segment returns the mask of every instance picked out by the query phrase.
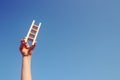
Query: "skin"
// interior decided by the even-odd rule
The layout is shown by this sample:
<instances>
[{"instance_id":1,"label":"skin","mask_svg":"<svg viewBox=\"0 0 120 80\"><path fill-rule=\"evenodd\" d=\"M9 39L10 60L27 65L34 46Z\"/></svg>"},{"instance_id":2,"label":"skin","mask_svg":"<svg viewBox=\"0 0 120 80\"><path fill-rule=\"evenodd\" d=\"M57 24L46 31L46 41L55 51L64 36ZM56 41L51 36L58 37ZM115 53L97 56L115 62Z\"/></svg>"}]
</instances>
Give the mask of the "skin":
<instances>
[{"instance_id":1,"label":"skin","mask_svg":"<svg viewBox=\"0 0 120 80\"><path fill-rule=\"evenodd\" d=\"M32 80L31 69L31 60L33 51L36 45L36 42L34 45L30 46L29 45L27 42L26 43L24 38L22 41L21 39L21 43L20 48L19 48L22 55L22 67L21 76L21 80Z\"/></svg>"}]
</instances>

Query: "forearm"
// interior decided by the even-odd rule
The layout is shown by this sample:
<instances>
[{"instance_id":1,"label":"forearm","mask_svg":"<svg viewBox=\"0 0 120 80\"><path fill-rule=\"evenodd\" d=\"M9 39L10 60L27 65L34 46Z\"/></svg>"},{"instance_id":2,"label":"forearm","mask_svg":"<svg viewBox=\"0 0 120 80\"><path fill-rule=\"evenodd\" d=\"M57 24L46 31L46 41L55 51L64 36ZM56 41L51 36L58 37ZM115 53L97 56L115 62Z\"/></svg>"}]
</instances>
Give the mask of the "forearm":
<instances>
[{"instance_id":1,"label":"forearm","mask_svg":"<svg viewBox=\"0 0 120 80\"><path fill-rule=\"evenodd\" d=\"M22 69L21 76L21 80L32 80L31 71L31 57L29 56L23 56L22 61Z\"/></svg>"}]
</instances>

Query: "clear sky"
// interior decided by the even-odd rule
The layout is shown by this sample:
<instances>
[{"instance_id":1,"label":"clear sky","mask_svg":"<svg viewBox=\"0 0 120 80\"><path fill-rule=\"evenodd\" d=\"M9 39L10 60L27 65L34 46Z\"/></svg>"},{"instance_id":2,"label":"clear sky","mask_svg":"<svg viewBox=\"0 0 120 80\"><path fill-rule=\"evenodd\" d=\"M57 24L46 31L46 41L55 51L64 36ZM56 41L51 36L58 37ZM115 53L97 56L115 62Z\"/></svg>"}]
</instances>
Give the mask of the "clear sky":
<instances>
[{"instance_id":1,"label":"clear sky","mask_svg":"<svg viewBox=\"0 0 120 80\"><path fill-rule=\"evenodd\" d=\"M40 30L39 34L37 38L37 45L34 52L32 59L32 70L33 80L120 80L120 0L0 0L0 46L0 80L20 80L21 74L21 61L22 57L19 51L20 40L25 37L27 33L33 19L36 20L36 24L42 21L42 26Z\"/></svg>"}]
</instances>

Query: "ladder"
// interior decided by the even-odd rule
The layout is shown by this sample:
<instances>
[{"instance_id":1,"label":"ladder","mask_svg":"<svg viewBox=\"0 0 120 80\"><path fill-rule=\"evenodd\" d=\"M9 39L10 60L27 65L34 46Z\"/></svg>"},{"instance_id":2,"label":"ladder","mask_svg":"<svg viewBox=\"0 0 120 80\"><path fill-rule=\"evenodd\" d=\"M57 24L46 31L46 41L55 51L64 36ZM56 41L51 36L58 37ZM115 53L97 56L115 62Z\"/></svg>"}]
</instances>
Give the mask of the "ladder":
<instances>
[{"instance_id":1,"label":"ladder","mask_svg":"<svg viewBox=\"0 0 120 80\"><path fill-rule=\"evenodd\" d=\"M34 19L29 30L26 36L25 41L25 42L29 41L33 43L31 44L34 45L38 34L39 30L41 26L41 22L40 21L39 25L35 25L35 23L34 25L35 21Z\"/></svg>"}]
</instances>

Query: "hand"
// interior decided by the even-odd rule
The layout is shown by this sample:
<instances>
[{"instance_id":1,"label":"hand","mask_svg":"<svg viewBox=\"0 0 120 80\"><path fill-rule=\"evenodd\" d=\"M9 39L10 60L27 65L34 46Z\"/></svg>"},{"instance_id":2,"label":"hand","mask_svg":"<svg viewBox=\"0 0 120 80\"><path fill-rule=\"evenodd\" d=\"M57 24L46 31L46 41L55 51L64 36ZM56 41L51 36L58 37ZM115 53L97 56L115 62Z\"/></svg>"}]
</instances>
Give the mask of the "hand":
<instances>
[{"instance_id":1,"label":"hand","mask_svg":"<svg viewBox=\"0 0 120 80\"><path fill-rule=\"evenodd\" d=\"M22 55L23 56L32 56L33 49L35 48L36 44L36 42L34 45L30 46L29 45L26 41L25 43L25 39L22 39L21 42L20 48L19 48Z\"/></svg>"}]
</instances>

